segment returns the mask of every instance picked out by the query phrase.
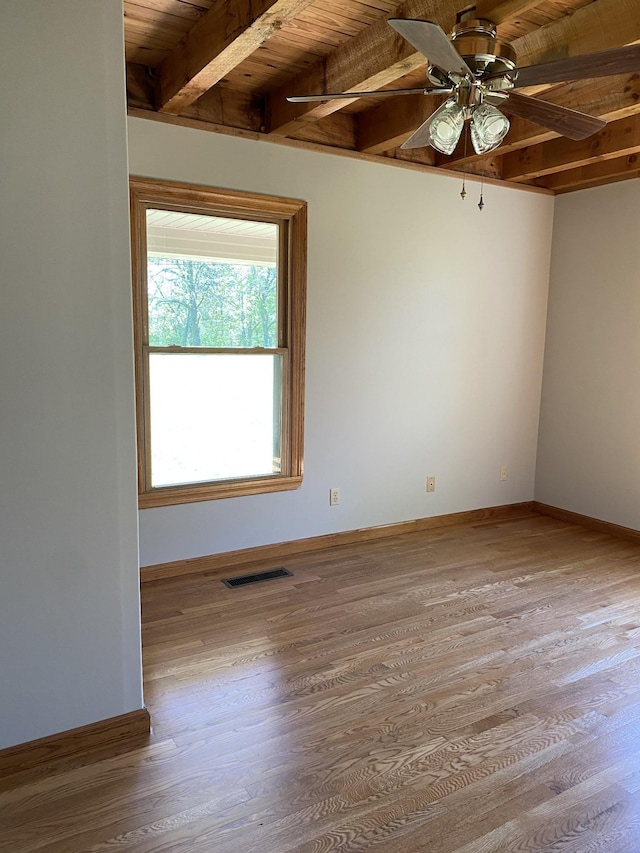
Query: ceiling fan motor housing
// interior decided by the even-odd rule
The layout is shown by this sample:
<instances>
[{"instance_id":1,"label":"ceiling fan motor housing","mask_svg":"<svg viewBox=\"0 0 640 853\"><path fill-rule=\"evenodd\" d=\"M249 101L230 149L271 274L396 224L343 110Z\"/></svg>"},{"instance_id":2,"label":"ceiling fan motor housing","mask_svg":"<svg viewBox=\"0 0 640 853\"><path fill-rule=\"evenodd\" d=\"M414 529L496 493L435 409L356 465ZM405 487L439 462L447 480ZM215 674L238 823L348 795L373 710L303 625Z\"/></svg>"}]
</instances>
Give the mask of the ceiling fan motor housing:
<instances>
[{"instance_id":1,"label":"ceiling fan motor housing","mask_svg":"<svg viewBox=\"0 0 640 853\"><path fill-rule=\"evenodd\" d=\"M464 20L455 26L451 36L452 44L465 61L475 76L481 79L484 75L505 74L501 77L494 77L486 84L489 89L507 89L513 86L516 63L516 52L510 44L496 40L496 27L492 22L482 19ZM437 85L443 85L442 72L430 65L428 72L429 80Z\"/></svg>"}]
</instances>

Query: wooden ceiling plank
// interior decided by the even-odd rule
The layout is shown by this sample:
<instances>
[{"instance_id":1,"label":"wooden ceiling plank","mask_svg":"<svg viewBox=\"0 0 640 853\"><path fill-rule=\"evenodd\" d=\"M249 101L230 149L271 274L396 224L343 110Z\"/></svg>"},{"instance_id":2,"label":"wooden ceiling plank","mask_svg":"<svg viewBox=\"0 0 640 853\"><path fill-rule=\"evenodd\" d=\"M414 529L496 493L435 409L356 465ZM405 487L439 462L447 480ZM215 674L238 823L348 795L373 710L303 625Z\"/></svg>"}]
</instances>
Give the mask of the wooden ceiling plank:
<instances>
[{"instance_id":1,"label":"wooden ceiling plank","mask_svg":"<svg viewBox=\"0 0 640 853\"><path fill-rule=\"evenodd\" d=\"M577 142L561 138L530 148L526 148L504 156L502 170L503 179L516 182L529 181L535 178L609 159L631 155L640 152L640 114L608 124L604 130L585 140Z\"/></svg>"},{"instance_id":2,"label":"wooden ceiling plank","mask_svg":"<svg viewBox=\"0 0 640 853\"><path fill-rule=\"evenodd\" d=\"M635 0L596 0L588 5L543 27L536 29L516 40L512 44L516 51L519 66L542 63L630 44L640 39L640 4ZM527 93L532 94L531 89L525 89Z\"/></svg>"},{"instance_id":3,"label":"wooden ceiling plank","mask_svg":"<svg viewBox=\"0 0 640 853\"><path fill-rule=\"evenodd\" d=\"M195 20L207 12L211 5L211 2L185 2L185 0L152 0L151 4L146 0L124 0L123 5L124 13L126 18L129 13L138 14L141 9L149 10L149 14L154 14L158 17L167 14L177 17L181 17Z\"/></svg>"},{"instance_id":4,"label":"wooden ceiling plank","mask_svg":"<svg viewBox=\"0 0 640 853\"><path fill-rule=\"evenodd\" d=\"M160 49L166 52L172 50L175 46L177 37L175 32L166 28L158 27L151 30L145 25L133 20L129 20L127 24L125 44L131 44L135 42L144 42L144 49Z\"/></svg>"},{"instance_id":5,"label":"wooden ceiling plank","mask_svg":"<svg viewBox=\"0 0 640 853\"><path fill-rule=\"evenodd\" d=\"M301 123L317 120L341 109L352 101L346 100L306 104L289 104L286 99L288 95L305 95L327 92L365 91L381 88L425 64L425 58L389 26L387 18L382 18L351 39L323 60L315 63L311 69L273 92L269 99L267 108L268 128L270 133L287 136L294 133ZM450 26L456 21L451 0L436 0L430 3L423 0L406 0L388 17L411 18L427 18L436 21L438 16Z\"/></svg>"},{"instance_id":6,"label":"wooden ceiling plank","mask_svg":"<svg viewBox=\"0 0 640 853\"><path fill-rule=\"evenodd\" d=\"M158 67L156 90L157 109L177 115L193 103L233 69L254 52L286 23L300 14L313 0L217 0L211 10L198 21L175 50Z\"/></svg>"},{"instance_id":7,"label":"wooden ceiling plank","mask_svg":"<svg viewBox=\"0 0 640 853\"><path fill-rule=\"evenodd\" d=\"M207 10L191 6L186 6L182 4L176 10L175 5L162 4L156 1L152 7L136 3L124 2L124 14L125 28L132 20L148 27L151 32L159 27L169 29L175 33L179 32L184 33L198 21Z\"/></svg>"},{"instance_id":8,"label":"wooden ceiling plank","mask_svg":"<svg viewBox=\"0 0 640 853\"><path fill-rule=\"evenodd\" d=\"M640 154L631 154L630 155L611 159L553 174L540 179L539 183L546 188L551 189L558 194L610 182L638 177L640 173Z\"/></svg>"}]
</instances>

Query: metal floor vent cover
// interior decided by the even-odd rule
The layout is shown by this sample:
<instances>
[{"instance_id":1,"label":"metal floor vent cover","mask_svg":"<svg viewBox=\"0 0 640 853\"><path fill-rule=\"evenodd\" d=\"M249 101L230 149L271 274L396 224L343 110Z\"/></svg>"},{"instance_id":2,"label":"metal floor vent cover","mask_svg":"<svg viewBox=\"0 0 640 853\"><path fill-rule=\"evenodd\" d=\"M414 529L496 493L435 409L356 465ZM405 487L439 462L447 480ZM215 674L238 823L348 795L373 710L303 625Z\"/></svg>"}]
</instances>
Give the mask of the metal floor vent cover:
<instances>
[{"instance_id":1,"label":"metal floor vent cover","mask_svg":"<svg viewBox=\"0 0 640 853\"><path fill-rule=\"evenodd\" d=\"M234 588L247 585L282 577L292 576L292 571L282 568L275 569L253 574L246 575L233 578L223 579L222 581L228 588Z\"/></svg>"}]
</instances>

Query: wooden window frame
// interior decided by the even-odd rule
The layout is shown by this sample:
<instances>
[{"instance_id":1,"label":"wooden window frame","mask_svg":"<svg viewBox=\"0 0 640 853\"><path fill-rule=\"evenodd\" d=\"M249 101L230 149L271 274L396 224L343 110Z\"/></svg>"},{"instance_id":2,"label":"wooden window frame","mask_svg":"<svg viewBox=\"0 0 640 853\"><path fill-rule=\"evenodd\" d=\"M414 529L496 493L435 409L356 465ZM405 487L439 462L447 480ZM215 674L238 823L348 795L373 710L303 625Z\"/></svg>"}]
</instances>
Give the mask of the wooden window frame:
<instances>
[{"instance_id":1,"label":"wooden window frame","mask_svg":"<svg viewBox=\"0 0 640 853\"><path fill-rule=\"evenodd\" d=\"M132 177L130 181L131 229L138 464L139 508L147 508L295 489L301 486L303 474L304 396L304 374L306 303L307 206L305 201L173 182ZM147 257L146 212L148 207L274 223L279 226L278 291L278 348L270 351L283 354L283 373L282 450L281 473L271 475L155 487L151 486L151 460L148 321L147 316Z\"/></svg>"}]
</instances>

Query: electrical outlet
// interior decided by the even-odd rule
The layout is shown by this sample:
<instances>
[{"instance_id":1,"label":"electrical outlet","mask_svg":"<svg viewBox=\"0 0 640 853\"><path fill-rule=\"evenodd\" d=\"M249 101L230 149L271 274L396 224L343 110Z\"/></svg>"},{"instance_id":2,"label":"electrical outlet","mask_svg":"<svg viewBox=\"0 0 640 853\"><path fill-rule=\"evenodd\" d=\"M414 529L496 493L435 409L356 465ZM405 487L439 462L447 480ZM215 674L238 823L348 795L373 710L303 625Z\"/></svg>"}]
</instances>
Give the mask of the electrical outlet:
<instances>
[{"instance_id":1,"label":"electrical outlet","mask_svg":"<svg viewBox=\"0 0 640 853\"><path fill-rule=\"evenodd\" d=\"M508 470L506 466L501 466L500 471L499 477L500 481L506 481L508 478Z\"/></svg>"},{"instance_id":2,"label":"electrical outlet","mask_svg":"<svg viewBox=\"0 0 640 853\"><path fill-rule=\"evenodd\" d=\"M340 504L340 488L331 488L330 491L330 506L336 506Z\"/></svg>"},{"instance_id":3,"label":"electrical outlet","mask_svg":"<svg viewBox=\"0 0 640 853\"><path fill-rule=\"evenodd\" d=\"M427 478L426 487L426 492L429 493L435 492L435 476L430 476Z\"/></svg>"}]
</instances>

